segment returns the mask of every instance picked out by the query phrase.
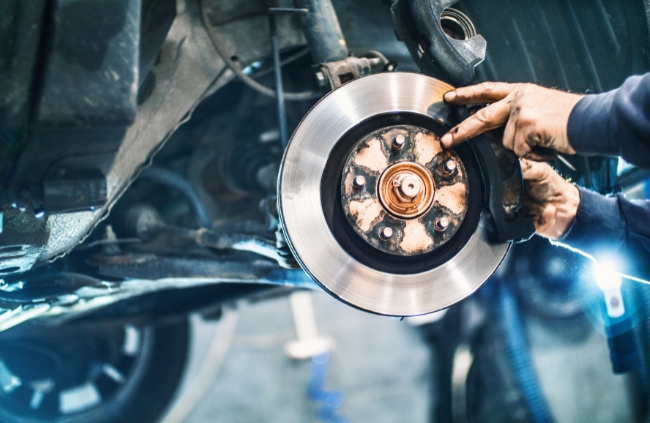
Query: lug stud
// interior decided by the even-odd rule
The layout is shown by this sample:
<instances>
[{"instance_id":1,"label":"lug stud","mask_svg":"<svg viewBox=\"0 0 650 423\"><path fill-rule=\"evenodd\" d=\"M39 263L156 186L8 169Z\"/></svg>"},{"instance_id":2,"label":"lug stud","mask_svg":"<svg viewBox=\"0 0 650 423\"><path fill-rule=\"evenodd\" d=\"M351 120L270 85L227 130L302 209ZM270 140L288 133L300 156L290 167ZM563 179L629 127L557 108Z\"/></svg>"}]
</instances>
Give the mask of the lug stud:
<instances>
[{"instance_id":1,"label":"lug stud","mask_svg":"<svg viewBox=\"0 0 650 423\"><path fill-rule=\"evenodd\" d=\"M380 229L379 234L380 238L385 241L389 239L393 236L393 232L392 228L388 227L384 227Z\"/></svg>"},{"instance_id":2,"label":"lug stud","mask_svg":"<svg viewBox=\"0 0 650 423\"><path fill-rule=\"evenodd\" d=\"M359 189L363 188L366 184L366 181L364 176L358 175L353 178L353 184L354 188Z\"/></svg>"},{"instance_id":3,"label":"lug stud","mask_svg":"<svg viewBox=\"0 0 650 423\"><path fill-rule=\"evenodd\" d=\"M456 171L457 167L457 165L455 161L450 159L451 160L447 160L443 166L443 169L446 174L450 174Z\"/></svg>"},{"instance_id":4,"label":"lug stud","mask_svg":"<svg viewBox=\"0 0 650 423\"><path fill-rule=\"evenodd\" d=\"M448 228L450 221L449 223L449 218L445 217L440 217L434 222L434 226L437 231L444 231Z\"/></svg>"},{"instance_id":5,"label":"lug stud","mask_svg":"<svg viewBox=\"0 0 650 423\"><path fill-rule=\"evenodd\" d=\"M392 145L393 149L397 150L401 149L404 145L406 141L405 135L399 134L393 138Z\"/></svg>"}]
</instances>

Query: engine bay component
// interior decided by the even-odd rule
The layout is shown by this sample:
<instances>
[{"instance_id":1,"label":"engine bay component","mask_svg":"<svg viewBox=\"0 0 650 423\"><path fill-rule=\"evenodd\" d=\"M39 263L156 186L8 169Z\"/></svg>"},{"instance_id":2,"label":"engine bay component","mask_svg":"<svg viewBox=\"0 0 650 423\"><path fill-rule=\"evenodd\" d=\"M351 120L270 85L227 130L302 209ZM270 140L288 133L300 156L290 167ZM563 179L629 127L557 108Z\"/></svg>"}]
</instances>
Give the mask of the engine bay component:
<instances>
[{"instance_id":1,"label":"engine bay component","mask_svg":"<svg viewBox=\"0 0 650 423\"><path fill-rule=\"evenodd\" d=\"M316 74L319 84L323 86L329 85L332 89L336 89L345 83L362 76L374 73L378 73L391 65L387 59L381 55L374 57L348 57L344 59L332 62L326 62L322 64L320 69Z\"/></svg>"},{"instance_id":2,"label":"engine bay component","mask_svg":"<svg viewBox=\"0 0 650 423\"><path fill-rule=\"evenodd\" d=\"M471 294L493 273L507 252L510 242L488 235L495 228L488 206L492 185L505 186L497 165L488 179L483 173L485 163L499 162L484 138L481 152L468 142L449 152L441 148L438 138L450 128L451 111L443 104L442 95L453 87L421 74L383 73L355 80L330 93L307 114L294 133L285 153L279 178L279 209L287 240L303 269L333 296L351 305L374 313L397 316L421 315L446 308ZM521 204L521 174L519 169L519 185L498 197L502 208L507 208L504 199Z\"/></svg>"}]
</instances>

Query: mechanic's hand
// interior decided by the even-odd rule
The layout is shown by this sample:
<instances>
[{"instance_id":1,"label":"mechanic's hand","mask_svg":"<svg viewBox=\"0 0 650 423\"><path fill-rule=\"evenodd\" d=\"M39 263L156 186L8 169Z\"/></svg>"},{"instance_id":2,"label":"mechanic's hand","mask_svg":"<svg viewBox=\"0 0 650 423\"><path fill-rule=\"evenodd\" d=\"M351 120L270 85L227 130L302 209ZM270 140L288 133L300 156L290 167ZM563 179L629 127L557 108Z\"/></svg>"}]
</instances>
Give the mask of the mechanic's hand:
<instances>
[{"instance_id":1,"label":"mechanic's hand","mask_svg":"<svg viewBox=\"0 0 650 423\"><path fill-rule=\"evenodd\" d=\"M489 130L506 125L503 140L504 147L514 151L517 156L532 159L542 159L530 150L536 146L549 148L564 153L574 154L575 150L569 144L567 133L568 120L573 107L583 96L530 84L515 84L487 82L476 85L455 89L444 94L444 101L451 105L477 104L492 103L459 124L440 139L444 147L449 148Z\"/></svg>"},{"instance_id":2,"label":"mechanic's hand","mask_svg":"<svg viewBox=\"0 0 650 423\"><path fill-rule=\"evenodd\" d=\"M570 227L576 215L580 200L580 195L578 189L555 172L549 164L521 159L521 164L525 186L524 207L524 213L536 215L534 219L537 234L550 239L556 240L562 237Z\"/></svg>"}]
</instances>

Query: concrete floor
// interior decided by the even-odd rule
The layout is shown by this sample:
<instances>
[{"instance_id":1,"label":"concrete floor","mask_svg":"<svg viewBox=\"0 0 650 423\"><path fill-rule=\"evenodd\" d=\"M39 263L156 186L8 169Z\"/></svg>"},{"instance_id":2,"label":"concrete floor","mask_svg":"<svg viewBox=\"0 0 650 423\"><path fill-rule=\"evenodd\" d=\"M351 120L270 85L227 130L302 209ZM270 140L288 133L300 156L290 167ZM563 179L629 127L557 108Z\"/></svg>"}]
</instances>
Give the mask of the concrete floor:
<instances>
[{"instance_id":1,"label":"concrete floor","mask_svg":"<svg viewBox=\"0 0 650 423\"><path fill-rule=\"evenodd\" d=\"M310 400L306 394L312 361L299 361L288 358L284 352L285 343L297 339L288 297L252 304L242 304L236 309L237 318L227 314L219 323L203 322L198 318L193 319L193 350L183 391L207 376L201 365L210 349L219 354L219 336L228 337L230 331L223 325L234 326L231 321L236 320L236 327L230 340L226 339L228 348L217 375L210 385L204 397L183 421L187 423L219 422L236 423L293 422L302 423L323 421L316 417L319 404ZM419 338L417 331L406 322L369 314L351 308L323 293L312 294L319 334L333 337L336 343L335 350L331 353L324 389L340 392L344 398L342 406L336 410L336 415L345 419L339 421L386 423L398 422L421 423L427 422L430 390L429 383L429 350ZM179 422L168 415L164 422ZM211 343L216 332L216 343Z\"/></svg>"},{"instance_id":2,"label":"concrete floor","mask_svg":"<svg viewBox=\"0 0 650 423\"><path fill-rule=\"evenodd\" d=\"M252 304L243 303L216 322L206 322L197 316L193 317L193 335L191 357L180 394L163 423L270 423L349 422L360 423L427 422L431 395L429 359L431 353L420 338L418 331L406 322L364 313L343 304L324 293L313 293L312 297L319 333L333 338L337 345L331 355L324 389L330 391L339 391L344 397L343 405L334 412L341 419L319 420L317 414L320 405L310 400L306 394L312 362L291 360L284 353L285 344L297 339L289 299L285 297ZM601 422L634 422L626 377L611 374L605 337L592 329L577 337L569 327L559 328L555 322L541 322L529 318L527 322L529 341L533 348L533 361L552 412L558 423Z\"/></svg>"}]
</instances>

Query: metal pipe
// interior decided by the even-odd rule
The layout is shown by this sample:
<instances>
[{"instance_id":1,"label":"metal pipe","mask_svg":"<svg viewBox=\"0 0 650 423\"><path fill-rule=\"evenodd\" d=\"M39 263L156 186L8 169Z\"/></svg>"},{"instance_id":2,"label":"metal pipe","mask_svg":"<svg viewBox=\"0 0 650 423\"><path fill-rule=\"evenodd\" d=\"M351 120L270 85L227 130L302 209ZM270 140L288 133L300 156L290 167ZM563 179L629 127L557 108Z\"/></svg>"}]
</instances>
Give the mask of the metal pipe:
<instances>
[{"instance_id":1,"label":"metal pipe","mask_svg":"<svg viewBox=\"0 0 650 423\"><path fill-rule=\"evenodd\" d=\"M298 7L309 10L302 18L303 27L311 52L314 62L318 64L336 61L344 59L348 56L348 51L346 42L343 34L333 5L331 0L298 0L296 3Z\"/></svg>"},{"instance_id":2,"label":"metal pipe","mask_svg":"<svg viewBox=\"0 0 650 423\"><path fill-rule=\"evenodd\" d=\"M277 107L281 142L283 147L286 147L288 140L288 134L286 112L282 78L282 74L279 45L276 27L276 18L274 14L269 14L269 22L270 34L273 56L273 61L275 81L275 87Z\"/></svg>"}]
</instances>

